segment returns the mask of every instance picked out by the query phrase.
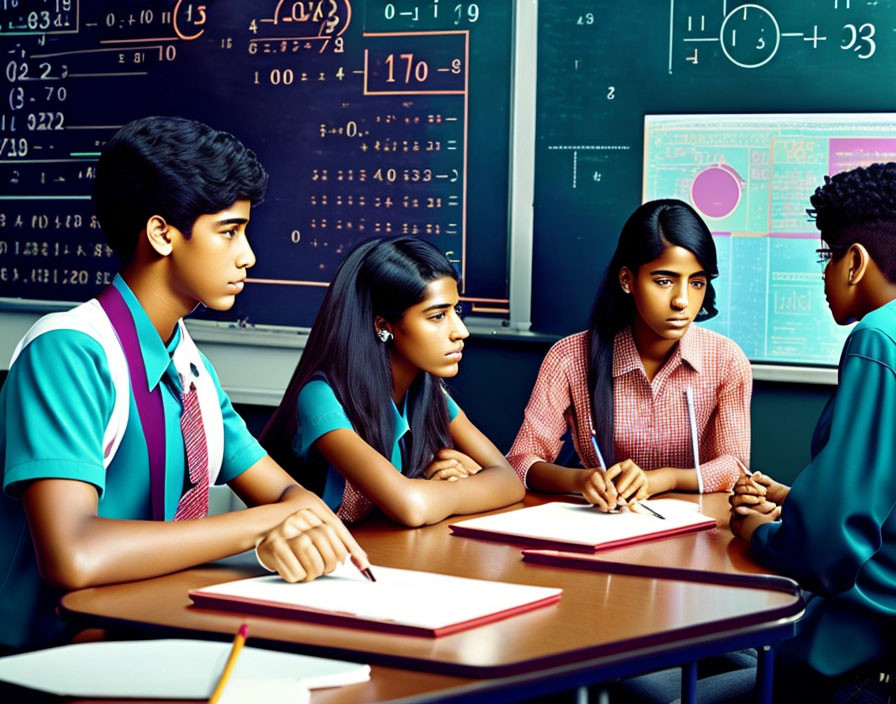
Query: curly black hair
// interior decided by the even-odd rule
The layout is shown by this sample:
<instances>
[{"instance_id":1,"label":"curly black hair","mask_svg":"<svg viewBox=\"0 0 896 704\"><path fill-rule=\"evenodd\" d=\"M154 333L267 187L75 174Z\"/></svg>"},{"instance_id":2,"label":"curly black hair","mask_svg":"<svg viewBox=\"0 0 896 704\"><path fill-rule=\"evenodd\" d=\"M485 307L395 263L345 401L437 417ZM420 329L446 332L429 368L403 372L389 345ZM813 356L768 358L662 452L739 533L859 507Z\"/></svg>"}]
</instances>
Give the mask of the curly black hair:
<instances>
[{"instance_id":1,"label":"curly black hair","mask_svg":"<svg viewBox=\"0 0 896 704\"><path fill-rule=\"evenodd\" d=\"M896 283L896 162L872 164L825 177L825 183L809 198L813 207L806 210L814 220L823 240L833 249L835 257L842 256L851 244L857 243L865 247L876 264L889 281Z\"/></svg>"},{"instance_id":2,"label":"curly black hair","mask_svg":"<svg viewBox=\"0 0 896 704\"><path fill-rule=\"evenodd\" d=\"M216 130L202 123L182 118L153 116L136 120L123 126L103 148L98 164L93 191L94 206L105 238L123 264L127 264L134 254L139 235L152 215L160 215L188 237L197 218L202 215L215 213L231 206L236 200L247 199L255 206L263 200L269 178L254 153L231 134Z\"/></svg>"}]
</instances>

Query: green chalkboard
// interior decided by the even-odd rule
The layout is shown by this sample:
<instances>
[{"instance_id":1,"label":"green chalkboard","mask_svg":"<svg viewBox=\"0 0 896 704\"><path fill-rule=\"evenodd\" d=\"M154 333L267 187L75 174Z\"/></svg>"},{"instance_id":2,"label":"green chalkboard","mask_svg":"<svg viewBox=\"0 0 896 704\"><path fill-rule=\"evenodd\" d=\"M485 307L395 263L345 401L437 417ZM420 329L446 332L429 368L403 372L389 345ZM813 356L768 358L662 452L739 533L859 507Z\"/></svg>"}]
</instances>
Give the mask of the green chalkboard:
<instances>
[{"instance_id":1,"label":"green chalkboard","mask_svg":"<svg viewBox=\"0 0 896 704\"><path fill-rule=\"evenodd\" d=\"M234 133L256 152L272 176L266 201L253 212L249 233L258 261L234 309L220 317L248 325L310 326L326 287L348 248L372 236L410 234L434 241L458 267L468 310L506 316L508 305L507 218L513 0L427 0L221 0L5 0L0 3L0 45L3 51L0 97L0 298L45 301L83 301L108 282L118 265L106 249L89 200L96 158L103 144L123 123L150 114L181 115Z\"/></svg>"},{"instance_id":2,"label":"green chalkboard","mask_svg":"<svg viewBox=\"0 0 896 704\"><path fill-rule=\"evenodd\" d=\"M564 334L585 328L592 299L627 215L646 198L675 196L688 198L688 189L646 187L662 183L644 171L656 167L658 157L645 161L645 115L725 115L778 114L887 112L896 109L896 8L892 1L862 2L855 0L771 0L746 4L721 0L643 0L633 3L575 0L540 2L538 24L538 61L532 326L539 331ZM808 208L808 196L834 162L830 161L806 172L793 208ZM729 262L722 276L752 276ZM884 146L877 161L896 153L885 145L896 133L882 134ZM758 350L768 333L760 330L748 333ZM802 306L804 298L792 297L778 304ZM802 361L783 352L776 361ZM806 315L826 316L825 310L806 310ZM811 261L815 278L820 286L819 268ZM812 362L836 363L830 356ZM709 222L715 233L720 223ZM802 235L813 231L810 222Z\"/></svg>"}]
</instances>

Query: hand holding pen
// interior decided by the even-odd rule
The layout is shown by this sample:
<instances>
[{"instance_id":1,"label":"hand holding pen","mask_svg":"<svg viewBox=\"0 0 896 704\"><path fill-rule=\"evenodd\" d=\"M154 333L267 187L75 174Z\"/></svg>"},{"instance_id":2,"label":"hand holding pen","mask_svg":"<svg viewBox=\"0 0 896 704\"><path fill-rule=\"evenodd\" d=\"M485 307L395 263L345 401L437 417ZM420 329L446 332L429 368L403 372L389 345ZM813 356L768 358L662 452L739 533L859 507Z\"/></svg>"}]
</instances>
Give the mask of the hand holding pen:
<instances>
[{"instance_id":1,"label":"hand holding pen","mask_svg":"<svg viewBox=\"0 0 896 704\"><path fill-rule=\"evenodd\" d=\"M585 481L582 492L584 497L602 510L610 512L620 510L623 506L637 512L642 508L658 518L665 518L651 509L638 503L640 498L646 498L648 481L643 470L630 459L615 464L607 470L595 433L592 427L591 434L591 441L600 469L592 471Z\"/></svg>"},{"instance_id":2,"label":"hand holding pen","mask_svg":"<svg viewBox=\"0 0 896 704\"><path fill-rule=\"evenodd\" d=\"M735 461L741 469L742 475L735 484L729 501L733 509L742 515L752 510L767 513L784 502L790 488L775 481L760 472L752 472L736 457Z\"/></svg>"},{"instance_id":3,"label":"hand holding pen","mask_svg":"<svg viewBox=\"0 0 896 704\"><path fill-rule=\"evenodd\" d=\"M318 512L310 508L302 508L289 516L279 524L261 536L256 545L256 553L260 564L268 570L278 572L283 579L289 582L310 581L324 574L328 574L349 558L368 580L375 581L365 553L345 526L335 516L324 511Z\"/></svg>"},{"instance_id":4,"label":"hand holding pen","mask_svg":"<svg viewBox=\"0 0 896 704\"><path fill-rule=\"evenodd\" d=\"M766 491L765 487L757 481L762 476L760 472L756 471L751 473L745 464L738 458L734 456L734 459L742 473L743 477L739 482L748 483L752 487L760 494L765 495Z\"/></svg>"}]
</instances>

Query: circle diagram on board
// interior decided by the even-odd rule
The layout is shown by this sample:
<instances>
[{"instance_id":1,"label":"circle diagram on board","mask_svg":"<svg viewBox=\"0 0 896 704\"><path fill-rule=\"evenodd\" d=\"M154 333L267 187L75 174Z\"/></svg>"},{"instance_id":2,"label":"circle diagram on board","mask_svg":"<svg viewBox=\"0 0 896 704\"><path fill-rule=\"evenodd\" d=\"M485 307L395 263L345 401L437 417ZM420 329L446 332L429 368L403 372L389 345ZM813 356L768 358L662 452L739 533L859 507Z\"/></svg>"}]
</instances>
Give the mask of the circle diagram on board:
<instances>
[{"instance_id":1,"label":"circle diagram on board","mask_svg":"<svg viewBox=\"0 0 896 704\"><path fill-rule=\"evenodd\" d=\"M735 169L725 164L717 164L706 168L697 173L692 182L690 192L691 201L696 209L704 216L714 219L720 219L731 215L736 209L740 202L743 190L744 181Z\"/></svg>"},{"instance_id":2,"label":"circle diagram on board","mask_svg":"<svg viewBox=\"0 0 896 704\"><path fill-rule=\"evenodd\" d=\"M729 12L723 21L719 37L721 48L727 58L736 65L743 68L758 68L771 60L778 50L780 39L780 28L773 14L762 6L754 4L744 4Z\"/></svg>"}]
</instances>

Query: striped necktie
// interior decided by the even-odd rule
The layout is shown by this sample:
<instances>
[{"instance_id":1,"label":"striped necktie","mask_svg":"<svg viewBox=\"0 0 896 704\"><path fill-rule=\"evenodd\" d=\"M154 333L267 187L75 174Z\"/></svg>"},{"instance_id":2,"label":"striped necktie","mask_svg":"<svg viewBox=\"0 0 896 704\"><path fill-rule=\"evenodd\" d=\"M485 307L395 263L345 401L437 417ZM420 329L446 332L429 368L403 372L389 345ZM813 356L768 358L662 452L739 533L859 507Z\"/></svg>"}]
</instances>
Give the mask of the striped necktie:
<instances>
[{"instance_id":1,"label":"striped necktie","mask_svg":"<svg viewBox=\"0 0 896 704\"><path fill-rule=\"evenodd\" d=\"M185 520L201 518L208 514L209 498L208 453L200 408L195 384L191 381L189 389L182 392L183 410L181 417L181 426L184 442L190 482L191 486L180 499L174 520ZM181 376L182 387L187 388L183 385L184 380Z\"/></svg>"}]
</instances>

